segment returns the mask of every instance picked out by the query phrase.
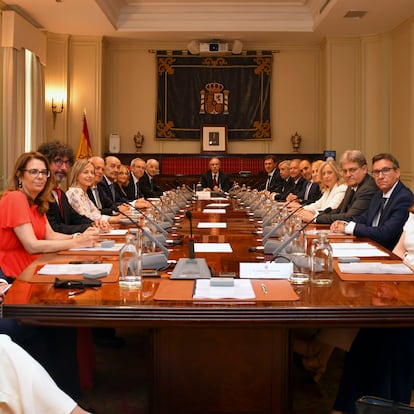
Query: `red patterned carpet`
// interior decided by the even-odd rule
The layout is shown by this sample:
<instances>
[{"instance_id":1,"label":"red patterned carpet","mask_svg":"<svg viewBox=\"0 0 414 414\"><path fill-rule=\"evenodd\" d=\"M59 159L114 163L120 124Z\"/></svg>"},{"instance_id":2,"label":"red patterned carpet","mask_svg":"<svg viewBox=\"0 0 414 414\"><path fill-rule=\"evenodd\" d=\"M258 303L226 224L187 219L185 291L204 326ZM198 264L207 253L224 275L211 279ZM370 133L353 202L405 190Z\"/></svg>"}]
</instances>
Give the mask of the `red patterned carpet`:
<instances>
[{"instance_id":1,"label":"red patterned carpet","mask_svg":"<svg viewBox=\"0 0 414 414\"><path fill-rule=\"evenodd\" d=\"M118 329L118 335L124 337L127 345L119 349L96 347L96 353L97 369L95 379L95 385L93 389L85 392L81 402L83 406L92 408L98 414L149 414L148 403L148 377L146 363L149 359L148 338L143 330L135 329ZM330 360L327 372L318 384L314 383L311 375L302 368L299 361L295 361L293 373L294 383L294 393L293 414L329 414L331 409L342 369L344 355L343 351L335 350Z\"/></svg>"}]
</instances>

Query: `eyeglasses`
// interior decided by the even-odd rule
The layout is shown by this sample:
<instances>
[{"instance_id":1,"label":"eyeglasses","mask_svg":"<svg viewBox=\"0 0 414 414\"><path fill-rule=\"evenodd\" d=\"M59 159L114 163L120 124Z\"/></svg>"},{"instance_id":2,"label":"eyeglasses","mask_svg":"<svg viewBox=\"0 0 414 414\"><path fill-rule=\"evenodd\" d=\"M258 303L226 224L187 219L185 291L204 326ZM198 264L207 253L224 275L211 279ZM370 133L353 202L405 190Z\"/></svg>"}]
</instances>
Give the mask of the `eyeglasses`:
<instances>
[{"instance_id":1,"label":"eyeglasses","mask_svg":"<svg viewBox=\"0 0 414 414\"><path fill-rule=\"evenodd\" d=\"M59 167L62 167L64 165L67 167L71 167L72 165L72 161L68 160L65 161L59 158L53 160L51 161Z\"/></svg>"},{"instance_id":2,"label":"eyeglasses","mask_svg":"<svg viewBox=\"0 0 414 414\"><path fill-rule=\"evenodd\" d=\"M395 167L385 167L380 170L374 170L373 169L372 174L374 177L378 177L381 173L384 175L385 175L389 174L391 170L395 170Z\"/></svg>"},{"instance_id":3,"label":"eyeglasses","mask_svg":"<svg viewBox=\"0 0 414 414\"><path fill-rule=\"evenodd\" d=\"M29 172L28 173L32 176L30 177L36 178L40 175L49 178L50 176L50 171L45 169L45 170L32 169L26 170L28 169L25 169L21 171Z\"/></svg>"},{"instance_id":4,"label":"eyeglasses","mask_svg":"<svg viewBox=\"0 0 414 414\"><path fill-rule=\"evenodd\" d=\"M352 175L353 174L361 167L354 167L352 168L346 169L342 169L342 171L343 175L349 174L348 173Z\"/></svg>"}]
</instances>

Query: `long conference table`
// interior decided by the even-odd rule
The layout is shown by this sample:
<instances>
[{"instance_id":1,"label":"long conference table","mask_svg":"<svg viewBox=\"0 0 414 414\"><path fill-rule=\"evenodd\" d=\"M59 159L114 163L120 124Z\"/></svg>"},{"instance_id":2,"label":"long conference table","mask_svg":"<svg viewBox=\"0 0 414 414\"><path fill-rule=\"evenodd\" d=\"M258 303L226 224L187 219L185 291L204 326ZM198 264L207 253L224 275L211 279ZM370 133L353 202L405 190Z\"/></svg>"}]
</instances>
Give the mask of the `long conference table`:
<instances>
[{"instance_id":1,"label":"long conference table","mask_svg":"<svg viewBox=\"0 0 414 414\"><path fill-rule=\"evenodd\" d=\"M155 413L205 414L210 413L289 414L292 409L292 383L291 379L292 357L292 328L342 327L412 327L414 323L414 278L403 279L362 277L352 280L342 280L335 272L333 284L327 288L309 284L292 286L286 281L265 280L270 294L265 296L254 280L256 300L192 300L193 281L169 280L170 268L158 278L145 278L141 289L121 289L117 282L118 256L99 252L72 252L43 255L24 271L9 290L3 308L3 317L14 318L29 324L84 327L109 326L121 327L132 326L147 328L151 338L151 370L150 412ZM250 247L258 244L254 220L231 199L225 214L203 212L209 201L196 201L191 206L195 239L199 243L230 243L233 253L200 253L215 272L239 272L239 262L264 262L263 256L258 252L248 251ZM37 276L37 271L45 263L65 263L86 258L100 260L113 264L113 274L97 289L87 289L85 293L70 298L66 289L54 289L51 277ZM183 245L173 245L170 249L169 259L188 257L188 220L184 219L178 232L185 236ZM198 228L198 222L227 222L227 228ZM396 259L392 254L382 261Z\"/></svg>"}]
</instances>

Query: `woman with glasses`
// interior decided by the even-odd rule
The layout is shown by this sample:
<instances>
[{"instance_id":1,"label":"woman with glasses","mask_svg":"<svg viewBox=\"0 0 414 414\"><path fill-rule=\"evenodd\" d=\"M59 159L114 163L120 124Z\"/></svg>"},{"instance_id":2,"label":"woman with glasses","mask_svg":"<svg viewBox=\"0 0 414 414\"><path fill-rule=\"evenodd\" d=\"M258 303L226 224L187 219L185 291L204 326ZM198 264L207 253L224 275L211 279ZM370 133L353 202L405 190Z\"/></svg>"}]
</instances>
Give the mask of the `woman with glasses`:
<instances>
[{"instance_id":1,"label":"woman with glasses","mask_svg":"<svg viewBox=\"0 0 414 414\"><path fill-rule=\"evenodd\" d=\"M0 199L0 277L11 282L21 274L23 270L41 254L82 247L92 247L98 241L99 231L95 228L87 229L83 234L69 235L55 232L51 227L46 215L49 207L49 203L52 199L51 190L54 184L50 172L48 160L40 152L28 152L19 156L9 179L8 186ZM43 365L61 388L73 398L77 398L80 394L79 374L77 366L76 339L76 331L72 328L40 328L21 325L13 319L0 319L0 333L9 335ZM23 293L26 285L21 287ZM27 289L31 288L27 283Z\"/></svg>"},{"instance_id":2,"label":"woman with glasses","mask_svg":"<svg viewBox=\"0 0 414 414\"><path fill-rule=\"evenodd\" d=\"M90 228L82 234L74 235L67 235L53 231L45 215L52 200L51 192L53 185L47 159L41 154L37 152L29 152L21 155L17 160L7 188L0 200L0 208L2 212L0 216L0 270L4 275L17 277L39 254L59 251L77 247L91 247L98 239L99 233L97 229Z\"/></svg>"}]
</instances>

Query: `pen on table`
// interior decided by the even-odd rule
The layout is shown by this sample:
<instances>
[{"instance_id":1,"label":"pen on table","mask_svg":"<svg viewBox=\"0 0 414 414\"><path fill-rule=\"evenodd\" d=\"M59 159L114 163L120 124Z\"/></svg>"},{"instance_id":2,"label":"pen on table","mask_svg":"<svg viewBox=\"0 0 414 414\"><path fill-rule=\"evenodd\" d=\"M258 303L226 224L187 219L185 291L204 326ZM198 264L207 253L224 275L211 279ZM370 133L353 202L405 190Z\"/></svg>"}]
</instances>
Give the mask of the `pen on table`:
<instances>
[{"instance_id":1,"label":"pen on table","mask_svg":"<svg viewBox=\"0 0 414 414\"><path fill-rule=\"evenodd\" d=\"M268 291L266 286L263 282L261 285L261 287L265 295L269 294L268 293Z\"/></svg>"}]
</instances>

